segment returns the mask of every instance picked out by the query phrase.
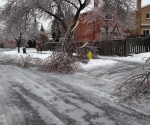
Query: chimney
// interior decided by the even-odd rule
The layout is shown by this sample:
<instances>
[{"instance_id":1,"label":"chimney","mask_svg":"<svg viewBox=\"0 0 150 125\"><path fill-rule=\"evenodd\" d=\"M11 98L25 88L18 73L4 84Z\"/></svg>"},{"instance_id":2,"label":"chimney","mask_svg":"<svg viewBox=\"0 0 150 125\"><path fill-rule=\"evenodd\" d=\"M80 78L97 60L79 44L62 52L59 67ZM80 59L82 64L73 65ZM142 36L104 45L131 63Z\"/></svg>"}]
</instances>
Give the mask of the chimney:
<instances>
[{"instance_id":1,"label":"chimney","mask_svg":"<svg viewBox=\"0 0 150 125\"><path fill-rule=\"evenodd\" d=\"M141 11L141 1L143 0L137 0L137 10L140 11Z\"/></svg>"},{"instance_id":2,"label":"chimney","mask_svg":"<svg viewBox=\"0 0 150 125\"><path fill-rule=\"evenodd\" d=\"M94 0L94 7L98 7L98 0Z\"/></svg>"},{"instance_id":3,"label":"chimney","mask_svg":"<svg viewBox=\"0 0 150 125\"><path fill-rule=\"evenodd\" d=\"M143 0L137 0L137 27L138 25L137 30L137 35L141 35L141 1Z\"/></svg>"}]
</instances>

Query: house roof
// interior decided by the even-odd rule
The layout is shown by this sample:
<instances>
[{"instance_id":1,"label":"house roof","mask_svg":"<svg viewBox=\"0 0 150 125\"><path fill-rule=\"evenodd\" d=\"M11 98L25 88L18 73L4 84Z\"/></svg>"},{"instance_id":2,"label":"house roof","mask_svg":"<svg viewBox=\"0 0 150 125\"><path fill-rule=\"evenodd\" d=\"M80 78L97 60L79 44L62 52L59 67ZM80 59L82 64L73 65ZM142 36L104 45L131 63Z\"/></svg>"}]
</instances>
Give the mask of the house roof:
<instances>
[{"instance_id":1,"label":"house roof","mask_svg":"<svg viewBox=\"0 0 150 125\"><path fill-rule=\"evenodd\" d=\"M150 4L148 4L146 5L141 7L142 9L147 7L150 6ZM134 11L134 12L138 11L138 9L137 7Z\"/></svg>"},{"instance_id":2,"label":"house roof","mask_svg":"<svg viewBox=\"0 0 150 125\"><path fill-rule=\"evenodd\" d=\"M142 7L143 8L150 6L150 4L148 4Z\"/></svg>"},{"instance_id":3,"label":"house roof","mask_svg":"<svg viewBox=\"0 0 150 125\"><path fill-rule=\"evenodd\" d=\"M91 0L90 4L84 9L81 11L81 14L83 14L91 11L94 6L94 2L95 1Z\"/></svg>"},{"instance_id":4,"label":"house roof","mask_svg":"<svg viewBox=\"0 0 150 125\"><path fill-rule=\"evenodd\" d=\"M92 10L94 7L94 0L91 0L91 2L85 9L81 11L81 14L84 14L88 12L92 11ZM140 7L143 8L150 6L150 4L147 4L147 5ZM134 11L133 9L133 12L138 11L137 7Z\"/></svg>"},{"instance_id":5,"label":"house roof","mask_svg":"<svg viewBox=\"0 0 150 125\"><path fill-rule=\"evenodd\" d=\"M82 10L80 14L84 14L88 12L91 12L93 7L87 7L83 10Z\"/></svg>"}]
</instances>

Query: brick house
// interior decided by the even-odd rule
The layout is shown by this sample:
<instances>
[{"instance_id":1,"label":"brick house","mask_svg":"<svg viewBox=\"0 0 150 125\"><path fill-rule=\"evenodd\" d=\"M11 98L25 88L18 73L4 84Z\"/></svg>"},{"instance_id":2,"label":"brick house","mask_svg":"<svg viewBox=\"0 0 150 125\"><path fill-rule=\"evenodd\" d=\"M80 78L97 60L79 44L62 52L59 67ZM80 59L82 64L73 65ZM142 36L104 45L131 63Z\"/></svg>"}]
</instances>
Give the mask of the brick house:
<instances>
[{"instance_id":1,"label":"brick house","mask_svg":"<svg viewBox=\"0 0 150 125\"><path fill-rule=\"evenodd\" d=\"M100 41L104 39L104 34L106 34L106 31L104 25L102 25L95 23L98 21L94 21L87 24L85 23L83 23L86 16L90 14L91 13L93 12L90 10L81 14L78 20L79 20L79 23L76 29L75 36L76 41ZM115 20L115 13L105 13L104 11L104 18L110 21L109 22L108 34L109 32L110 36L114 36L111 38L117 40L120 39L118 40L123 39L124 39L124 31L123 27L120 27L122 26L118 24L117 27L116 27L119 33L119 35L116 35L112 34L112 32L115 28L116 21ZM91 30L92 31L85 33L85 30L89 27ZM95 2L96 0L94 2L94 7L98 7L98 4ZM101 10L102 12L103 14L103 10Z\"/></svg>"},{"instance_id":2,"label":"brick house","mask_svg":"<svg viewBox=\"0 0 150 125\"><path fill-rule=\"evenodd\" d=\"M135 18L135 23L136 27L135 29L130 31L130 34L134 36L149 35L150 33L150 4L143 7L141 7L141 4L142 0L137 0L137 8L132 14Z\"/></svg>"}]
</instances>

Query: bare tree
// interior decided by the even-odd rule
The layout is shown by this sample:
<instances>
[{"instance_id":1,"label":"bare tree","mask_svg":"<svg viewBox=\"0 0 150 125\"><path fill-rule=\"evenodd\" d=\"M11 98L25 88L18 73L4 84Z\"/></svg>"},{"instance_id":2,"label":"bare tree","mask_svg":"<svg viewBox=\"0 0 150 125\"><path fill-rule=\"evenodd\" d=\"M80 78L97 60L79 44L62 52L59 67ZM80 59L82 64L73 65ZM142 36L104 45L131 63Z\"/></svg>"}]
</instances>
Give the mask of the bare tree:
<instances>
[{"instance_id":1,"label":"bare tree","mask_svg":"<svg viewBox=\"0 0 150 125\"><path fill-rule=\"evenodd\" d=\"M1 19L7 21L6 23L9 28L9 30L16 26L17 24L18 29L21 29L26 28L31 25L31 22L33 22L34 17L37 16L37 18L43 17L46 19L52 18L53 17L60 21L65 31L67 31L68 27L68 25L66 22L68 17L67 12L66 13L67 8L73 8L72 10L70 9L70 11L74 11L75 14L73 22L77 19L79 15L81 10L85 8L88 4L90 0L76 0L78 1L70 0L15 0L11 1L7 0L6 4L5 5L1 10ZM62 16L60 17L57 12L61 13ZM36 10L36 15L35 13Z\"/></svg>"},{"instance_id":2,"label":"bare tree","mask_svg":"<svg viewBox=\"0 0 150 125\"><path fill-rule=\"evenodd\" d=\"M63 19L66 24L71 24L73 20L74 14L75 13L71 10L73 9L71 4L66 5L68 6L64 5L63 4L60 8L59 6L57 13L56 11L56 15L60 18ZM65 31L64 33L64 28L62 26L60 21L54 18L52 22L51 28L52 30L52 36L55 41L58 41L58 37L59 38L64 35Z\"/></svg>"},{"instance_id":3,"label":"bare tree","mask_svg":"<svg viewBox=\"0 0 150 125\"><path fill-rule=\"evenodd\" d=\"M7 1L4 7L2 9L1 7L0 18L1 20L5 21L6 31L13 34L16 33L20 34L20 32L24 33L24 32L28 31L29 27L31 26L35 16L38 18L44 17L46 19L50 19L54 18L60 22L64 31L66 34L66 36L67 40L69 40L67 37L71 36L71 32L74 27L75 26L79 16L81 10L82 10L89 4L90 0L76 0L78 1L70 0L12 0L14 1L7 0ZM71 23L68 26L68 15L66 10L70 8L73 8L68 11L72 11L73 14L74 12L74 16ZM63 16L59 16L59 12L61 15Z\"/></svg>"},{"instance_id":4,"label":"bare tree","mask_svg":"<svg viewBox=\"0 0 150 125\"><path fill-rule=\"evenodd\" d=\"M62 41L63 42L61 46L61 51L57 51L52 58L55 60L49 60L50 64L48 63L47 67L50 67L51 64L54 66L52 67L58 67L55 69L61 69L61 68L58 64L51 63L54 62L64 62L59 65L64 64L66 64L61 66L63 67L68 65L67 64L71 66L75 64L75 59L74 58L72 53L73 53L76 48L77 50L77 48L72 38L74 31L76 25L81 11L90 4L91 0L5 0L7 1L4 7L2 9L1 7L0 16L0 20L3 20L5 23L5 30L11 33L16 33L20 34L21 31L23 33L28 31L29 27L31 27L33 21L34 22L34 17L39 18L44 18L45 20L52 19L50 20L56 19L59 23L61 25L62 29L65 33L64 38ZM130 5L126 3L130 2L130 3L135 0L125 0L125 2L121 0L98 0L98 2L102 4L107 3L106 5L111 9L120 10L122 10L123 11L118 11L120 15L121 18L121 12L125 14L126 12L126 8ZM68 20L69 17L72 17L72 19ZM72 11L69 14L68 11ZM69 60L71 59L74 60L74 61ZM68 68L63 69L68 70ZM70 71L65 71L68 72Z\"/></svg>"},{"instance_id":5,"label":"bare tree","mask_svg":"<svg viewBox=\"0 0 150 125\"><path fill-rule=\"evenodd\" d=\"M95 5L95 7L91 9L91 11L84 16L82 24L83 23L89 26L87 27L89 28L85 28L85 34L89 33L93 31L100 30L100 28L103 28L105 30L105 34L102 34L106 36L105 39L110 39L112 34L108 32L110 29L111 27L112 32L115 27L121 27L125 30L129 29L133 29L134 27L134 17L130 15L134 9L136 0L124 0L126 1L118 0L95 0L96 3L97 1L97 5ZM95 26L94 28L93 25L89 25L87 24L91 24L92 22ZM97 38L99 34L96 34L96 36ZM89 27L90 26L92 27Z\"/></svg>"},{"instance_id":6,"label":"bare tree","mask_svg":"<svg viewBox=\"0 0 150 125\"><path fill-rule=\"evenodd\" d=\"M0 15L0 19L4 21L5 23L6 28L5 28L7 32L12 33L17 33L18 31L18 35L21 31L23 33L29 30L27 29L31 26L35 16L38 18L43 18L43 16L46 20L49 19L55 19L61 24L63 31L64 29L65 36L63 40L63 44L64 43L61 51L63 51L62 56L63 58L64 56L64 59L60 61L64 61L69 65L68 62L69 62L72 67L72 61L65 61L68 59L72 56L72 54L68 54L74 49L72 47L74 47L71 42L72 42L72 38L73 32L72 32L75 26L81 11L82 10L89 4L90 0L43 0L12 0L14 1L7 0L6 4L5 5L1 10ZM72 11L72 14L74 14L73 18L71 20L68 25L68 19L69 15L66 10ZM57 58L55 58L55 60L60 60ZM56 55L60 55L58 52ZM55 56L60 58L61 56ZM70 45L71 47L72 49L70 49ZM61 16L59 15L60 13L61 15ZM54 66L56 66L55 63Z\"/></svg>"},{"instance_id":7,"label":"bare tree","mask_svg":"<svg viewBox=\"0 0 150 125\"><path fill-rule=\"evenodd\" d=\"M41 32L40 31L39 28L38 24L39 26L39 22L35 16L34 21L28 29L28 33L27 31L26 34L28 36L26 36L28 40L35 40L37 35L37 33Z\"/></svg>"},{"instance_id":8,"label":"bare tree","mask_svg":"<svg viewBox=\"0 0 150 125\"><path fill-rule=\"evenodd\" d=\"M27 31L30 26L31 26L35 16L38 18L42 17L46 19L54 19L58 21L61 25L65 33L65 37L64 41L70 41L70 40L74 26L75 26L81 11L86 7L87 7L92 0L12 0L14 1L7 0L6 4L5 5L1 10L0 17L3 21L5 21L7 31L9 31L12 33L16 33L16 31L21 32ZM137 1L135 0L124 0L126 1L118 0L94 0L98 2L99 6L98 8L94 8L93 13L90 14L89 18L87 18L88 21L99 20L99 18L104 18L102 14L99 11L99 7L106 11L110 11L115 12L117 16L116 19L117 20L126 27L130 27L129 24L132 24L131 21L129 12L133 9L134 1ZM104 26L107 31L108 28L108 21L105 20L105 26ZM67 18L72 17L72 19L70 20ZM99 21L100 24L103 21ZM69 20L69 24L68 21L68 19Z\"/></svg>"}]
</instances>

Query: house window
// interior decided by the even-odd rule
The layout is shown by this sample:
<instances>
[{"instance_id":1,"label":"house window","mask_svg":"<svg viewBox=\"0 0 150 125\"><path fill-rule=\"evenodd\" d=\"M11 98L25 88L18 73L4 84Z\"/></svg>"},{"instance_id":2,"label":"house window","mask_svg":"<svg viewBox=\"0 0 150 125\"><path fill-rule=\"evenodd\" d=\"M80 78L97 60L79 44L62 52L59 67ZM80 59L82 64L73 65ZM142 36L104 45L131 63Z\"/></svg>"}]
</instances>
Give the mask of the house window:
<instances>
[{"instance_id":1,"label":"house window","mask_svg":"<svg viewBox=\"0 0 150 125\"><path fill-rule=\"evenodd\" d=\"M150 19L150 13L146 13L146 19Z\"/></svg>"},{"instance_id":2,"label":"house window","mask_svg":"<svg viewBox=\"0 0 150 125\"><path fill-rule=\"evenodd\" d=\"M150 30L148 29L144 30L143 31L143 35L149 35L150 34Z\"/></svg>"},{"instance_id":3,"label":"house window","mask_svg":"<svg viewBox=\"0 0 150 125\"><path fill-rule=\"evenodd\" d=\"M104 18L108 20L113 20L113 14L105 14L105 17Z\"/></svg>"}]
</instances>

